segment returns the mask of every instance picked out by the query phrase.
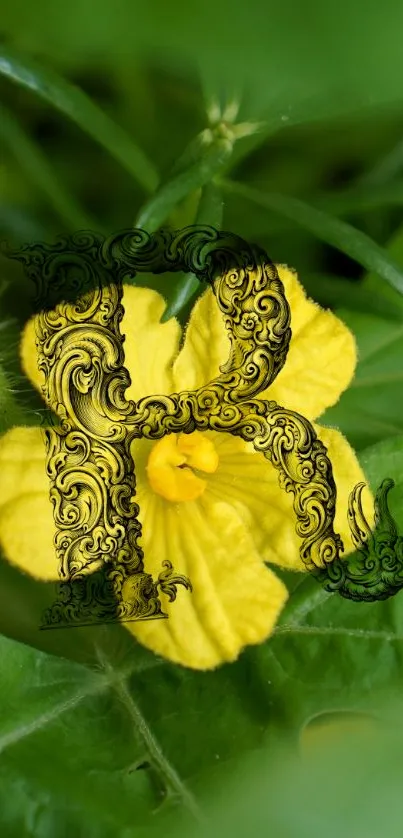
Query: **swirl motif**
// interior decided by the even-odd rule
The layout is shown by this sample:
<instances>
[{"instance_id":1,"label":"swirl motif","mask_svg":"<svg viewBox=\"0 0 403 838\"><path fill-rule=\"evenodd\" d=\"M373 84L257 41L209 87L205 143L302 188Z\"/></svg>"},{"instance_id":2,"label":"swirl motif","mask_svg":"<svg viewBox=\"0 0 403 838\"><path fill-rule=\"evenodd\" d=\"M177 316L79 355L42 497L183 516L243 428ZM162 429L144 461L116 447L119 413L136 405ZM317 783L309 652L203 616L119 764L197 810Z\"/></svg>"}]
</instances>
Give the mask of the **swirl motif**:
<instances>
[{"instance_id":1,"label":"swirl motif","mask_svg":"<svg viewBox=\"0 0 403 838\"><path fill-rule=\"evenodd\" d=\"M403 544L387 506L387 495L394 482L387 478L378 490L375 501L375 529L372 534L362 511L361 494L364 483L355 487L349 498L348 519L357 553L342 559L343 543L334 530L336 490L330 459L310 422L303 415L255 397L272 383L285 364L291 336L290 310L278 272L263 250L233 234L195 225L178 231L163 230L153 234L134 228L107 237L83 231L49 245L41 243L6 252L22 262L37 288L36 309L38 363L45 376L44 397L61 423L45 429L47 471L56 528L55 545L60 575L59 598L44 616L43 628L113 620L167 617L162 611L158 588L174 601L179 584L191 589L190 580L176 574L169 562L156 581L144 570L144 554L138 543L142 533L135 496L135 466L130 451L131 440L142 436L155 440L172 433L214 430L234 434L251 443L277 468L281 487L292 494L297 533L301 540L301 557L306 567L326 589L356 601L386 599L403 587ZM131 378L124 364L123 338L119 327L123 316L122 281L142 272L190 271L212 287L230 339L230 354L218 377L202 388L168 395L150 395L136 402L124 399Z\"/></svg>"}]
</instances>

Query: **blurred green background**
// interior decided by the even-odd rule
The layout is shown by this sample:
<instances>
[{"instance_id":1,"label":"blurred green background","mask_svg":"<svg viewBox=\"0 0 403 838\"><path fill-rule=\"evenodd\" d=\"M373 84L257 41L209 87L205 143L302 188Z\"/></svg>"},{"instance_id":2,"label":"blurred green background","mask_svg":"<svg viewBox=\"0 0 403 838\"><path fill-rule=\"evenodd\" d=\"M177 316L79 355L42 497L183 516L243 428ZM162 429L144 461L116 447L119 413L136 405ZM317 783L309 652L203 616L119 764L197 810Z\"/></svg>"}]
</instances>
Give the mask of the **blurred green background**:
<instances>
[{"instance_id":1,"label":"blurred green background","mask_svg":"<svg viewBox=\"0 0 403 838\"><path fill-rule=\"evenodd\" d=\"M398 0L243 2L111 2L0 1L0 239L19 244L85 228L111 232L137 223L151 231L163 223L179 227L199 221L228 229L262 245L273 260L294 266L310 296L336 311L357 336L359 359L355 379L337 404L320 421L340 428L356 450L373 491L387 475L397 483L390 497L392 513L403 531L403 414L401 408L403 339L403 4ZM206 674L181 670L136 647L119 627L73 632L38 632L38 616L52 592L1 561L0 566L0 821L5 836L41 838L77 835L127 838L148 835L170 823L175 835L183 812L198 821L208 788L219 796L235 766L238 771L252 750L263 760L257 774L277 770L273 748L280 741L298 755L301 732L316 718L345 712L372 715L394 728L384 701L400 696L402 679L403 595L383 603L359 605L320 595L315 580L283 576L297 590L274 637L260 647L247 649L237 663ZM0 433L17 424L40 424L41 402L21 373L18 356L19 332L30 314L30 289L19 266L0 256ZM244 781L246 811L257 813L257 835L270 828L277 837L336 834L324 828L326 810L315 819L317 791L312 787L294 800L290 777L296 786L300 777L284 769L273 815L264 806L270 787L255 799ZM184 323L200 288L192 276L143 276L138 281L162 292L172 312ZM351 811L339 825L345 836L376 835L373 819L352 823ZM241 834L231 819L211 834ZM332 777L333 756L319 770ZM385 766L384 788L392 782Z\"/></svg>"}]
</instances>

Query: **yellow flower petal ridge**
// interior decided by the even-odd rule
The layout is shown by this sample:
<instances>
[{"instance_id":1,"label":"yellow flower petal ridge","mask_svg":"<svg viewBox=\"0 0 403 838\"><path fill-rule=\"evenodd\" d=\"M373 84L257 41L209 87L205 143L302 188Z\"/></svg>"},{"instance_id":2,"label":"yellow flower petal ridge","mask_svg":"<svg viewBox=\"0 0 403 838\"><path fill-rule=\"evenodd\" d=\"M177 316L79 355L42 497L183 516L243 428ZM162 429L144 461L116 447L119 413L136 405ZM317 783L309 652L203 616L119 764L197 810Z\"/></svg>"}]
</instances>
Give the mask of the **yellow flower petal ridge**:
<instances>
[{"instance_id":1,"label":"yellow flower petal ridge","mask_svg":"<svg viewBox=\"0 0 403 838\"><path fill-rule=\"evenodd\" d=\"M261 560L254 543L253 535L242 523L236 511L229 503L213 500L207 491L197 500L178 504L170 503L150 490L147 485L139 481L137 498L140 508L139 518L143 528L143 541L146 571L154 574L164 560L174 561L176 572L189 576L194 590L191 595L178 597L173 608L165 594L161 594L163 610L169 614L169 619L127 622L124 627L141 643L151 650L175 663L199 670L213 669L223 663L236 660L246 645L260 643L270 636L288 597L288 592L282 581Z\"/></svg>"}]
</instances>

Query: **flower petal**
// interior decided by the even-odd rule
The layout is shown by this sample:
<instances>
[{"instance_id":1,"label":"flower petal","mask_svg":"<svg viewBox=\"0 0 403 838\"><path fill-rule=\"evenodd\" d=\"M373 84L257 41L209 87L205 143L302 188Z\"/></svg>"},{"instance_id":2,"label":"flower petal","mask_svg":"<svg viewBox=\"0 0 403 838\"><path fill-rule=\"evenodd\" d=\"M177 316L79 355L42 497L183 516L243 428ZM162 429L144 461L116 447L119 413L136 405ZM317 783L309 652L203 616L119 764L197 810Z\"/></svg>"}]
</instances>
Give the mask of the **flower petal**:
<instances>
[{"instance_id":1,"label":"flower petal","mask_svg":"<svg viewBox=\"0 0 403 838\"><path fill-rule=\"evenodd\" d=\"M353 335L344 323L329 310L325 310L308 298L294 271L283 265L276 265L291 309L291 324L292 336L286 362L273 384L258 396L263 399L273 399L279 404L302 414L310 420L316 419L329 407L333 406L339 399L343 391L347 389L354 375L357 357L355 340Z\"/></svg>"},{"instance_id":2,"label":"flower petal","mask_svg":"<svg viewBox=\"0 0 403 838\"><path fill-rule=\"evenodd\" d=\"M140 288L124 284L123 289L123 305L125 310L120 331L126 336L124 344L125 364L133 381L125 394L127 399L137 400L148 395L163 395L175 392L171 368L173 359L178 353L181 330L179 322L173 317L163 324L159 321L167 304L159 292L146 288Z\"/></svg>"},{"instance_id":3,"label":"flower petal","mask_svg":"<svg viewBox=\"0 0 403 838\"><path fill-rule=\"evenodd\" d=\"M168 502L154 494L139 481L136 499L140 506L140 519L143 529L142 543L145 554L145 569L156 578L162 568L162 562L166 559L172 562L175 571L189 577L193 586L193 593L179 587L176 601L170 604L166 596L161 594L163 609L169 615L168 619L124 623L125 627L144 645L173 662L196 669L204 670L211 669L224 662L236 659L244 646L261 642L269 636L288 595L285 586L261 561L253 544L253 540L234 509L228 503L210 501L205 495L197 501L176 504Z\"/></svg>"},{"instance_id":4,"label":"flower petal","mask_svg":"<svg viewBox=\"0 0 403 838\"><path fill-rule=\"evenodd\" d=\"M42 370L39 370L37 360L37 351L35 342L36 336L36 328L35 324L36 318L35 316L29 319L25 325L22 332L20 344L20 353L21 363L23 370L35 388L42 394L42 387L45 383L45 376Z\"/></svg>"},{"instance_id":5,"label":"flower petal","mask_svg":"<svg viewBox=\"0 0 403 838\"><path fill-rule=\"evenodd\" d=\"M224 325L223 317L217 304L215 296L210 286L197 300L192 309L186 329L183 345L173 365L173 379L175 391L186 390L193 390L203 386L220 374L220 365L224 365L230 355L230 341Z\"/></svg>"},{"instance_id":6,"label":"flower petal","mask_svg":"<svg viewBox=\"0 0 403 838\"><path fill-rule=\"evenodd\" d=\"M222 433L226 439L218 450L220 460L218 470L208 477L208 493L215 499L225 499L238 513L248 531L252 533L256 549L263 560L288 569L304 571L304 566L300 558L301 539L296 534L296 517L294 512L292 495L279 488L278 473L269 461L262 454L252 451L250 445ZM335 532L340 534L345 547L345 556L354 550L347 519L348 498L355 485L360 482L365 482L365 476L350 445L339 431L313 424L317 434L326 447L331 461L337 489L336 513L334 526ZM363 510L371 528L374 520L373 498L367 487L363 492Z\"/></svg>"},{"instance_id":7,"label":"flower petal","mask_svg":"<svg viewBox=\"0 0 403 838\"><path fill-rule=\"evenodd\" d=\"M330 311L326 311L308 298L295 273L289 267L276 265L291 308L291 320L292 336L286 364L271 386L259 394L259 398L271 399L312 419L318 417L324 410L337 402L342 392L347 388L353 377L356 363L356 349L354 337L345 324ZM183 346L174 363L173 374L175 389L195 389L206 384L220 373L219 367L228 360L230 349L230 342L212 289L208 288L197 301L191 312Z\"/></svg>"},{"instance_id":8,"label":"flower petal","mask_svg":"<svg viewBox=\"0 0 403 838\"><path fill-rule=\"evenodd\" d=\"M46 452L41 428L33 427L15 427L0 438L0 544L5 556L9 561L36 578L47 580L58 580L58 563L53 541L55 530L52 505L49 496L50 483L45 468Z\"/></svg>"},{"instance_id":9,"label":"flower petal","mask_svg":"<svg viewBox=\"0 0 403 838\"><path fill-rule=\"evenodd\" d=\"M125 355L125 365L130 372L132 383L126 391L126 398L136 400L150 394L168 394L175 391L171 370L172 360L178 353L181 330L180 324L174 317L165 323L159 322L166 305L165 301L159 293L153 290L124 284L122 302L125 309L121 324L121 332L125 337L124 347ZM33 385L42 393L41 387L44 382L44 373L38 369L37 360L35 321L34 316L24 326L20 346L20 355L23 369Z\"/></svg>"}]
</instances>

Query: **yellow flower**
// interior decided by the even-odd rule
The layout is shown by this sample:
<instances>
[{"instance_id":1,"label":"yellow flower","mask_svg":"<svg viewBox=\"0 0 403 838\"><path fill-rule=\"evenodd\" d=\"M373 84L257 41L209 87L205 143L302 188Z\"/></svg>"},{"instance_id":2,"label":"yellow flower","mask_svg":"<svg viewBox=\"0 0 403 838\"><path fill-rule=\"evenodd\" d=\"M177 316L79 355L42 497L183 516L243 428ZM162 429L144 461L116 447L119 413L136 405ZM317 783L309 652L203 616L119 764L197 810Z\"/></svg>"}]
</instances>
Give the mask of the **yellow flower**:
<instances>
[{"instance_id":1,"label":"yellow flower","mask_svg":"<svg viewBox=\"0 0 403 838\"><path fill-rule=\"evenodd\" d=\"M197 669L208 669L237 658L244 645L260 643L270 635L287 598L287 588L266 563L302 572L304 568L299 555L300 539L296 536L292 497L279 487L277 471L251 445L232 435L213 431L169 435L157 441L135 440L133 447L146 569L156 578L165 559L170 559L176 571L191 578L193 593L180 588L176 602L170 604L164 594L161 598L169 619L124 624L140 643L172 661ZM174 317L165 323L159 322L166 303L156 291L125 285L123 299L125 311L120 330L126 335L125 362L133 380L125 395L135 401L149 394L165 394L199 388L218 375L229 354L229 340L211 288L207 289L194 305L181 349L181 327ZM353 377L356 360L355 340L343 322L308 299L295 274L283 265L278 267L291 308L293 333L287 363L271 387L260 395L301 413L312 421L336 401ZM41 428L16 427L0 438L0 545L7 559L38 579L58 579L57 563L53 546L54 522L45 467L45 452ZM335 530L341 534L347 553L353 550L347 519L348 494L356 483L366 480L353 451L339 431L314 425L329 451L338 492ZM20 343L23 369L39 391L44 375L37 370L33 320L27 323ZM364 490L364 510L370 523L373 519L371 494Z\"/></svg>"}]
</instances>

